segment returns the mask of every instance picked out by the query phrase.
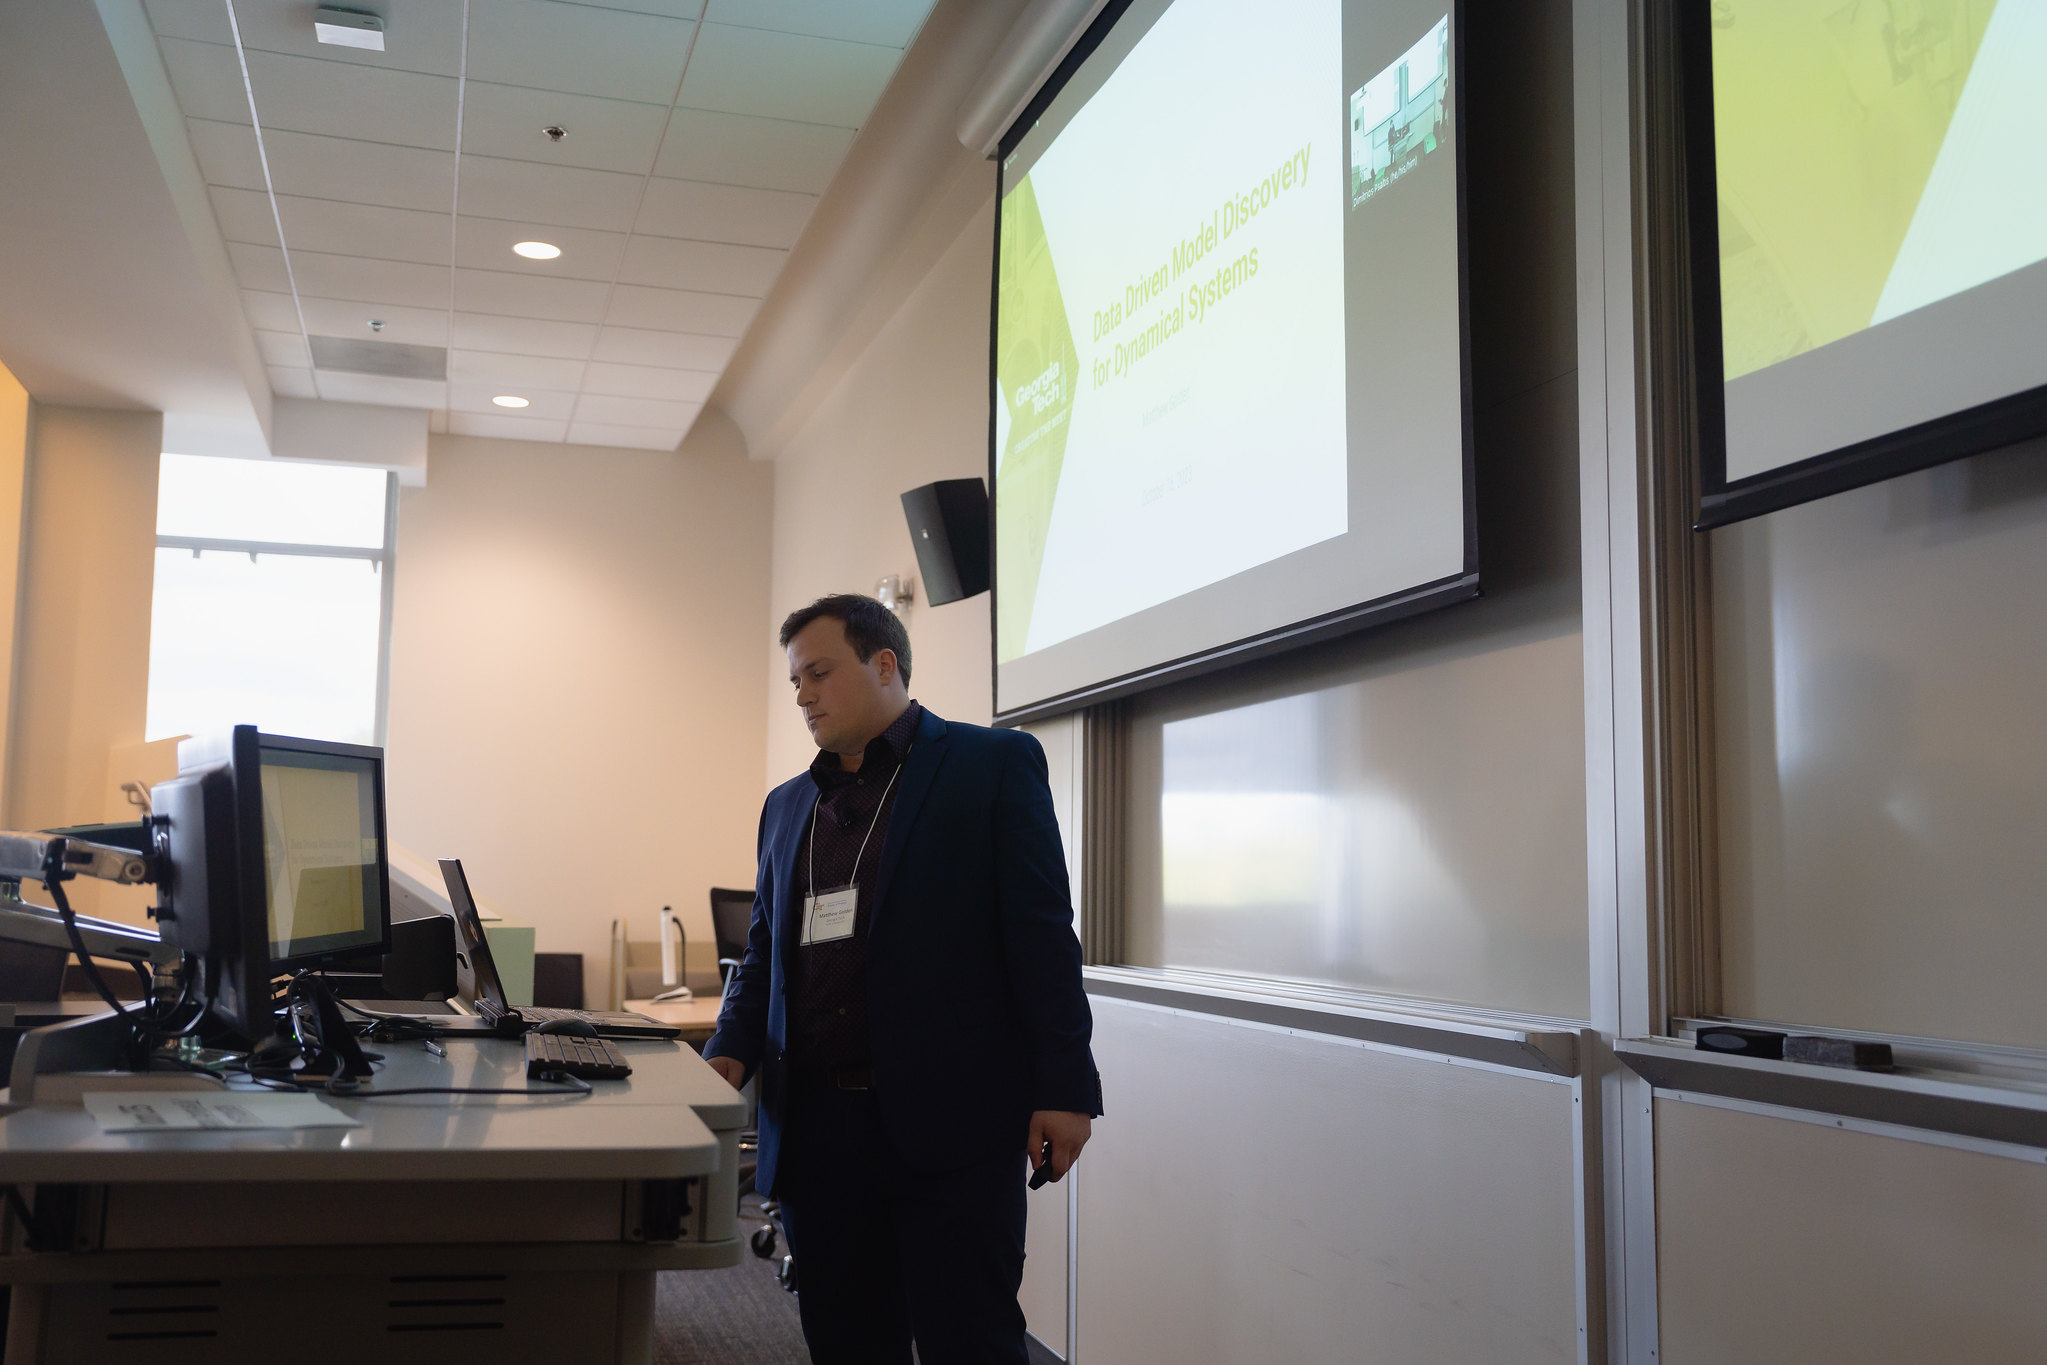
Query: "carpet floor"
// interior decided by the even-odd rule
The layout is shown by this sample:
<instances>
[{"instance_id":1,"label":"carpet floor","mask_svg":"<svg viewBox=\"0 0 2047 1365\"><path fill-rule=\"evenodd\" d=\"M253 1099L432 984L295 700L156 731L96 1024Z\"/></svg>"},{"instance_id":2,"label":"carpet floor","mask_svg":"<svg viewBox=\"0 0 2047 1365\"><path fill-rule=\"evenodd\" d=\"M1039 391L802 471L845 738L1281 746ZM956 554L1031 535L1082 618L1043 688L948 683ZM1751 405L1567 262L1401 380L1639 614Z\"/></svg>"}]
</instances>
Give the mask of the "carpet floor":
<instances>
[{"instance_id":1,"label":"carpet floor","mask_svg":"<svg viewBox=\"0 0 2047 1365\"><path fill-rule=\"evenodd\" d=\"M747 1250L738 1265L720 1270L665 1272L657 1277L655 1365L808 1365L809 1357L802 1335L796 1297L783 1291L774 1277L783 1248L778 1246L775 1260L761 1260ZM754 1199L748 1198L741 1210L742 1227L747 1234L762 1223Z\"/></svg>"}]
</instances>

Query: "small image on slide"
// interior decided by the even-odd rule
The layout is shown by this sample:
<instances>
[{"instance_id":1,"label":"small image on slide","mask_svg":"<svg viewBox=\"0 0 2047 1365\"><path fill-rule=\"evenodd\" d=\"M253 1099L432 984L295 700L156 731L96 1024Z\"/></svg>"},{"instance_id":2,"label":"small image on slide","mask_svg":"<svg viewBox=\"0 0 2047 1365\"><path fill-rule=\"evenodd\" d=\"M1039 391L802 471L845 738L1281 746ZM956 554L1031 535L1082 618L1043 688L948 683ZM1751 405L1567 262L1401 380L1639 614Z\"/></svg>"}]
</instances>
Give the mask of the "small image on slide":
<instances>
[{"instance_id":1,"label":"small image on slide","mask_svg":"<svg viewBox=\"0 0 2047 1365\"><path fill-rule=\"evenodd\" d=\"M1392 184L1439 147L1448 122L1449 23L1447 14L1405 53L1349 96L1351 208L1356 209Z\"/></svg>"}]
</instances>

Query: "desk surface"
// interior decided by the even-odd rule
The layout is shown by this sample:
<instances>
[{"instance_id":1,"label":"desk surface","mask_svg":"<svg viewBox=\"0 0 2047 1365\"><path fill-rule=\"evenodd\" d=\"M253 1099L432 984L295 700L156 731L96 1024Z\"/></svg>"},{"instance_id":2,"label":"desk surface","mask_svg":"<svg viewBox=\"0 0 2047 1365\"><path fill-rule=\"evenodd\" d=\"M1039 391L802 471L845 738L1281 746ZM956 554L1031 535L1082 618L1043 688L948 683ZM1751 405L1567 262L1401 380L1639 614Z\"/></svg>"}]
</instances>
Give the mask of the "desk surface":
<instances>
[{"instance_id":1,"label":"desk surface","mask_svg":"<svg viewBox=\"0 0 2047 1365\"><path fill-rule=\"evenodd\" d=\"M140 1182L315 1180L408 1180L631 1179L689 1176L711 1172L720 1161L714 1129L735 1129L746 1121L746 1103L689 1049L674 1043L618 1041L635 1071L623 1081L594 1082L592 1096L399 1096L384 1100L329 1098L338 1109L363 1121L363 1128L104 1135L83 1108L33 1106L0 1117L0 1183L49 1181ZM386 1090L417 1086L525 1087L522 1042L475 1035L442 1039L447 1057L435 1057L415 1042L383 1044L373 1087Z\"/></svg>"},{"instance_id":2,"label":"desk surface","mask_svg":"<svg viewBox=\"0 0 2047 1365\"><path fill-rule=\"evenodd\" d=\"M107 1012L107 1005L98 997L74 996L52 1001L0 1003L0 1014L6 1017L0 1022L24 1027L72 1018L101 1014Z\"/></svg>"},{"instance_id":3,"label":"desk surface","mask_svg":"<svg viewBox=\"0 0 2047 1365\"><path fill-rule=\"evenodd\" d=\"M698 994L688 1001L659 1003L649 1000L626 1000L624 1010L640 1013L682 1029L681 1039L690 1042L702 1042L714 1033L722 1002L721 996Z\"/></svg>"}]
</instances>

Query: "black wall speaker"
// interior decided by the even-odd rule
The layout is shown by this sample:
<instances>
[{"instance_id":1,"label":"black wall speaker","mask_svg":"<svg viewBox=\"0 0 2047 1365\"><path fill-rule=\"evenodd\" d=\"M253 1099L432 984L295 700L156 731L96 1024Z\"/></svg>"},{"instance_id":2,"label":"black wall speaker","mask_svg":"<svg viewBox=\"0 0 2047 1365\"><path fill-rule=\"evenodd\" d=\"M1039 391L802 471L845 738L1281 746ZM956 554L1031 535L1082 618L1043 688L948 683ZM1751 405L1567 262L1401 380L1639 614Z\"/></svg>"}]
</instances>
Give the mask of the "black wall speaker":
<instances>
[{"instance_id":1,"label":"black wall speaker","mask_svg":"<svg viewBox=\"0 0 2047 1365\"><path fill-rule=\"evenodd\" d=\"M901 498L924 584L926 601L936 606L986 592L990 584L989 519L987 495L980 477L939 481L901 494Z\"/></svg>"}]
</instances>

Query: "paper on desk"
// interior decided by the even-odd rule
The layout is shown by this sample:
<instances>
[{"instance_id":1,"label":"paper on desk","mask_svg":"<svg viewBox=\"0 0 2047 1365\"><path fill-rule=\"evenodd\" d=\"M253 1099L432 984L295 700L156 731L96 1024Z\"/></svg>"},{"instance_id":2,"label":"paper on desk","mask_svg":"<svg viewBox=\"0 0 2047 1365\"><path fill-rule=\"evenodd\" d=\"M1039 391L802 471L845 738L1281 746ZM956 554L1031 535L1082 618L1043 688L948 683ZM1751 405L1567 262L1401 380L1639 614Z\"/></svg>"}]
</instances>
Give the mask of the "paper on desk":
<instances>
[{"instance_id":1,"label":"paper on desk","mask_svg":"<svg viewBox=\"0 0 2047 1365\"><path fill-rule=\"evenodd\" d=\"M239 1130L361 1126L360 1120L348 1116L311 1093L255 1092L218 1095L169 1092L87 1092L81 1099L104 1133L214 1129Z\"/></svg>"}]
</instances>

